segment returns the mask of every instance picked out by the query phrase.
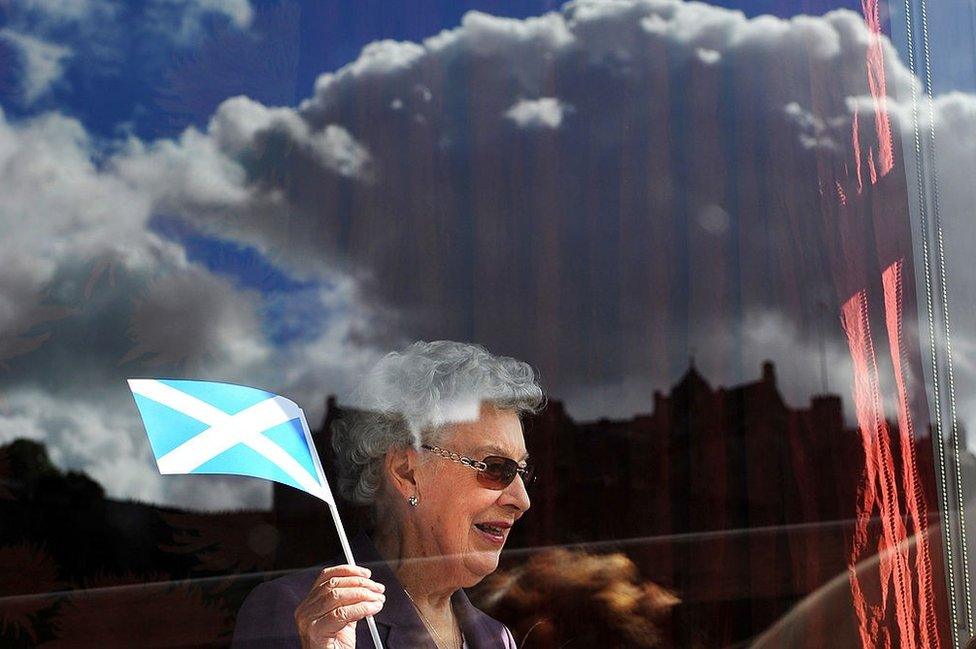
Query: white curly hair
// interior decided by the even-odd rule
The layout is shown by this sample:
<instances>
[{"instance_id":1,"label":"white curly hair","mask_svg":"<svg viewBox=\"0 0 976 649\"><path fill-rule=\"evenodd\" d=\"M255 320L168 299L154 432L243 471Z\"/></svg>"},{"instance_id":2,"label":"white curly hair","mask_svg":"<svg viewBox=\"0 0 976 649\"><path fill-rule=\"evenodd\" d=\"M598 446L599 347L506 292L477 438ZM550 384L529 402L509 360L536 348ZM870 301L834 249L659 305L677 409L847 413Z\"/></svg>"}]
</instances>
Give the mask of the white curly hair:
<instances>
[{"instance_id":1,"label":"white curly hair","mask_svg":"<svg viewBox=\"0 0 976 649\"><path fill-rule=\"evenodd\" d=\"M521 415L538 412L545 406L545 397L530 364L509 357L493 355L481 345L449 341L417 341L403 350L386 355L366 374L356 393L357 409L344 412L333 424L332 441L339 476L338 483L340 494L351 502L362 505L373 505L381 485L383 459L390 448L411 446L418 448L422 443L441 444L452 423L477 419L482 402Z\"/></svg>"}]
</instances>

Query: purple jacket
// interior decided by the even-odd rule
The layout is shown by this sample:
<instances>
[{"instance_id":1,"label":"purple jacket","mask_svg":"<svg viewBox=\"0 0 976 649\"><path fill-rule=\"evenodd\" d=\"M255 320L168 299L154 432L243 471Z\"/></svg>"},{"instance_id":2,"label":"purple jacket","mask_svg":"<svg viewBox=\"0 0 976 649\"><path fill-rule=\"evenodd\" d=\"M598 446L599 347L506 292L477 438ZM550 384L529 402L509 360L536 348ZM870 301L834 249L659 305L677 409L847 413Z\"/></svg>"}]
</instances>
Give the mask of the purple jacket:
<instances>
[{"instance_id":1,"label":"purple jacket","mask_svg":"<svg viewBox=\"0 0 976 649\"><path fill-rule=\"evenodd\" d=\"M300 649L301 645L294 619L295 610L310 590L324 565L303 570L260 584L247 597L238 613L232 645L233 649L257 648L282 649ZM362 532L350 542L357 564L370 568L373 580L385 584L386 601L383 608L375 617L380 637L386 649L410 648L437 649L434 642L392 570L381 559L370 539ZM506 626L473 606L461 588L452 595L452 605L458 617L467 647L471 649L516 649L514 638ZM372 649L373 645L367 624L363 619L356 626L356 647Z\"/></svg>"}]
</instances>

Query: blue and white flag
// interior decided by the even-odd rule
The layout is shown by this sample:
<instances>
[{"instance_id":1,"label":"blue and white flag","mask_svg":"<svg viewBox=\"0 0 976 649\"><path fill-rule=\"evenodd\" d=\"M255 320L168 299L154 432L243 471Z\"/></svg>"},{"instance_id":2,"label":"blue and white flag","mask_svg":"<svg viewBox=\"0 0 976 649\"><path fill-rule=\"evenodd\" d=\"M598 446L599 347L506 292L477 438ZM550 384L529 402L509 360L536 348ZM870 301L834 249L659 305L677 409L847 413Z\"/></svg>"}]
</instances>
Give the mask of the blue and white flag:
<instances>
[{"instance_id":1,"label":"blue and white flag","mask_svg":"<svg viewBox=\"0 0 976 649\"><path fill-rule=\"evenodd\" d=\"M165 474L227 474L251 476L274 481L300 489L334 506L334 501L302 410L293 402L283 397L255 388L224 383L192 380L148 379L129 379L128 383L141 415L160 473Z\"/></svg>"},{"instance_id":2,"label":"blue and white flag","mask_svg":"<svg viewBox=\"0 0 976 649\"><path fill-rule=\"evenodd\" d=\"M253 476L286 484L312 494L328 504L348 563L355 565L355 560L302 410L293 402L281 396L255 388L224 383L192 380L152 379L129 379L128 383L140 412L160 473L165 474L227 474ZM371 615L366 619L375 648L383 649L375 621Z\"/></svg>"}]
</instances>

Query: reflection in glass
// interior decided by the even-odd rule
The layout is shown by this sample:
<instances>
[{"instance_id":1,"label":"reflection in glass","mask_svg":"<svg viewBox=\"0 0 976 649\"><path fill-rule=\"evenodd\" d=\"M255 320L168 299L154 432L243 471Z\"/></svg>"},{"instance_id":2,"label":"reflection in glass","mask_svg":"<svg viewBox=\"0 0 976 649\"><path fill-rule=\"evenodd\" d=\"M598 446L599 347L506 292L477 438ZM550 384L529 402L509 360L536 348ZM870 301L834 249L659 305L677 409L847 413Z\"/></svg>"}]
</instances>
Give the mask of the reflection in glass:
<instances>
[{"instance_id":1,"label":"reflection in glass","mask_svg":"<svg viewBox=\"0 0 976 649\"><path fill-rule=\"evenodd\" d=\"M308 2L182 4L152 13L133 8L123 31L105 2L66 11L47 3L4 9L0 61L47 61L0 72L0 213L10 215L0 249L0 449L0 565L22 565L31 578L4 589L0 641L59 642L84 620L107 584L197 579L173 596L198 604L214 638L225 638L238 604L267 571L295 569L331 556L328 518L298 493L225 477L198 480L157 477L122 378L147 375L221 380L261 386L303 403L326 450L332 419L355 404L349 389L380 354L414 339L470 340L536 365L553 403L526 424L526 442L541 475L531 511L502 568L477 592L537 647L571 638L564 619L579 618L578 637L611 637L648 646L794 646L931 647L959 645L973 630L965 508L976 465L966 447L974 369L968 326L976 299L968 279L973 150L972 9L889 3L779 3L776 17L697 3L578 1L533 17L449 16L410 41L387 39L368 7L355 7L363 32ZM568 564L620 576L584 587L609 618L583 619L572 606L579 583L564 584ZM108 70L152 86L117 115L95 97ZM125 57L88 46L97 24ZM567 606L533 601L540 587L566 591Z\"/></svg>"}]
</instances>

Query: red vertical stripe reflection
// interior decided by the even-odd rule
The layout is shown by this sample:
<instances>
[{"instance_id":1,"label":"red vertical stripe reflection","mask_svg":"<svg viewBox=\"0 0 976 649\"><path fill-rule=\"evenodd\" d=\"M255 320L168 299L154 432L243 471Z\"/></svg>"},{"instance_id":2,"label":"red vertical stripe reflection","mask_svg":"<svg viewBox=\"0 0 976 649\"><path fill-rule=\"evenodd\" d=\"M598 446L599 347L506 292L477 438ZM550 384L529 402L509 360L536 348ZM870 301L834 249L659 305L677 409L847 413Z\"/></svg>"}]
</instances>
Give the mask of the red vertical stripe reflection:
<instances>
[{"instance_id":1,"label":"red vertical stripe reflection","mask_svg":"<svg viewBox=\"0 0 976 649\"><path fill-rule=\"evenodd\" d=\"M862 588L856 569L856 563L871 554L873 549L870 544L870 522L878 496L876 491L879 453L876 442L877 408L874 398L871 369L874 365L873 350L868 337L865 292L861 291L848 300L842 307L842 323L847 336L853 363L854 375L853 391L857 417L865 459L864 469L858 489L856 524L848 566L855 609L858 619L862 646L866 649L876 647L890 647L890 639L884 631L885 603L887 596L887 580L881 576L881 602L868 602L869 597Z\"/></svg>"},{"instance_id":2,"label":"red vertical stripe reflection","mask_svg":"<svg viewBox=\"0 0 976 649\"><path fill-rule=\"evenodd\" d=\"M898 260L887 267L882 274L887 333L897 392L899 441L901 453L902 482L910 532L916 539L915 572L918 601L919 629L919 645L924 648L939 647L939 639L935 606L932 566L927 528L927 506L918 470L915 441L915 430L909 403L906 381L907 372L905 360L907 356L903 334L903 283L904 261Z\"/></svg>"},{"instance_id":3,"label":"red vertical stripe reflection","mask_svg":"<svg viewBox=\"0 0 976 649\"><path fill-rule=\"evenodd\" d=\"M860 144L859 135L859 121L857 112L855 111L852 118L852 149L855 165L855 171L857 187L857 193L861 194L863 190L862 169ZM846 205L846 199L841 203Z\"/></svg>"},{"instance_id":4,"label":"red vertical stripe reflection","mask_svg":"<svg viewBox=\"0 0 976 649\"><path fill-rule=\"evenodd\" d=\"M909 397L909 354L903 335L903 306L904 256L882 270L885 323L897 399L897 435L893 434L885 416L876 355L869 318L868 288L862 288L843 304L841 316L853 363L855 411L866 464L858 488L856 523L848 564L851 589L863 649L896 647L927 649L940 647L933 581L930 541L927 535L927 508L916 456L915 433ZM865 190L863 154L872 188L894 168L894 154L890 120L887 110L887 91L882 44L880 0L862 0L862 11L870 36L865 55L866 75L874 110L874 138L862 138L863 116L854 111L851 134L858 196ZM877 552L880 580L874 589L872 576L856 572L857 564ZM880 518L880 534L872 525L872 515ZM897 638L890 622L892 614L897 625Z\"/></svg>"},{"instance_id":5,"label":"red vertical stripe reflection","mask_svg":"<svg viewBox=\"0 0 976 649\"><path fill-rule=\"evenodd\" d=\"M849 575L862 644L865 649L895 646L908 649L938 647L928 542L924 535L925 507L916 467L902 360L901 329L901 264L897 262L884 270L885 310L899 395L899 446L902 454L897 463L892 447L892 434L884 414L876 355L869 321L867 292L862 290L849 299L842 307L842 324L847 337L853 364L855 410L865 458L865 468L859 488L855 531L848 564ZM876 552L879 560L880 592L869 594L856 570L857 564ZM911 567L911 550L902 510L903 502L916 537L915 575ZM881 532L875 548L870 524L873 514L880 517ZM889 613L894 613L899 636L894 639L884 621Z\"/></svg>"},{"instance_id":6,"label":"red vertical stripe reflection","mask_svg":"<svg viewBox=\"0 0 976 649\"><path fill-rule=\"evenodd\" d=\"M891 127L886 105L887 91L882 44L882 36L880 12L880 0L862 0L862 10L866 24L871 35L866 54L866 67L868 83L873 100L875 115L875 125L878 149L875 156L869 149L872 183L877 182L877 178L885 176L892 168L894 163ZM853 138L856 146L858 138L856 119L853 126ZM861 180L860 173L858 173L858 182L860 187Z\"/></svg>"}]
</instances>

